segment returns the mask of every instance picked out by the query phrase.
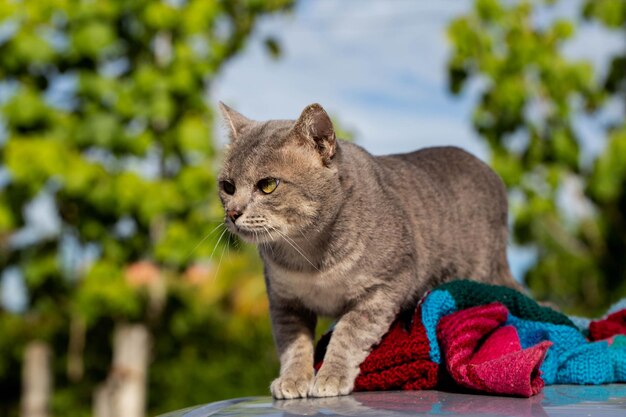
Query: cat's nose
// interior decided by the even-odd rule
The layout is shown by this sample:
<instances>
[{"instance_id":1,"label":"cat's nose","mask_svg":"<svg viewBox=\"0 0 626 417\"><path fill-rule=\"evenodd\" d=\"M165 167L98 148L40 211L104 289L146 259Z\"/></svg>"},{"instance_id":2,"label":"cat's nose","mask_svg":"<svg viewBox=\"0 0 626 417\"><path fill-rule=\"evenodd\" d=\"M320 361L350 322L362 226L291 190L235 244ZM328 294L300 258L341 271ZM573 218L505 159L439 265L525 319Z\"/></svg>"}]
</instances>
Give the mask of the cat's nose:
<instances>
[{"instance_id":1,"label":"cat's nose","mask_svg":"<svg viewBox=\"0 0 626 417\"><path fill-rule=\"evenodd\" d=\"M230 209L229 211L228 209L226 213L233 223L237 220L236 219L240 217L243 213L241 210L237 209Z\"/></svg>"}]
</instances>

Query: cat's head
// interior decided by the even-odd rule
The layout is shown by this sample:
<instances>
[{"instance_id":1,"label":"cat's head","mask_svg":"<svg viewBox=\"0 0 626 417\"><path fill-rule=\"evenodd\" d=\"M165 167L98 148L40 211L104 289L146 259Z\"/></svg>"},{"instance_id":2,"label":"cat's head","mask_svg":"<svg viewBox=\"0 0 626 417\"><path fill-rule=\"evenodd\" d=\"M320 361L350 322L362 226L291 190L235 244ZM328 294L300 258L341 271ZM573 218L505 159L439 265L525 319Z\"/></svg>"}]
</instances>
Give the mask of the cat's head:
<instances>
[{"instance_id":1,"label":"cat's head","mask_svg":"<svg viewBox=\"0 0 626 417\"><path fill-rule=\"evenodd\" d=\"M230 230L248 242L259 243L301 238L321 229L324 222L335 212L340 200L339 194L340 190L336 160L337 146L333 125L327 114L319 104L313 104L305 108L298 120L273 120L262 122L252 121L220 102L221 111L229 129L230 142L219 178L219 195L225 210L225 222Z\"/></svg>"}]
</instances>

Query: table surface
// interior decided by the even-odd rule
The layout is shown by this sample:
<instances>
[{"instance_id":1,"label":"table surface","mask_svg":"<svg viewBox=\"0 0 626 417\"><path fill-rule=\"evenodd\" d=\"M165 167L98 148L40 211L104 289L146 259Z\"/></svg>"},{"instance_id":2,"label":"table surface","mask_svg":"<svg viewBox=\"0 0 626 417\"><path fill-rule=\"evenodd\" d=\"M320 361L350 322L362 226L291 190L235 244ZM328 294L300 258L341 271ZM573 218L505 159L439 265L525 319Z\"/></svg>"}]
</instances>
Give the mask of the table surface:
<instances>
[{"instance_id":1,"label":"table surface","mask_svg":"<svg viewBox=\"0 0 626 417\"><path fill-rule=\"evenodd\" d=\"M626 383L594 386L564 385L556 385L545 387L541 393L531 398L520 398L454 393L431 390L421 391L358 392L348 396L324 398L288 400L274 400L270 397L252 397L232 399L189 408L166 414L160 417L256 416L364 416L368 417L383 416L433 415L456 416L552 416L575 417L609 416L626 417Z\"/></svg>"}]
</instances>

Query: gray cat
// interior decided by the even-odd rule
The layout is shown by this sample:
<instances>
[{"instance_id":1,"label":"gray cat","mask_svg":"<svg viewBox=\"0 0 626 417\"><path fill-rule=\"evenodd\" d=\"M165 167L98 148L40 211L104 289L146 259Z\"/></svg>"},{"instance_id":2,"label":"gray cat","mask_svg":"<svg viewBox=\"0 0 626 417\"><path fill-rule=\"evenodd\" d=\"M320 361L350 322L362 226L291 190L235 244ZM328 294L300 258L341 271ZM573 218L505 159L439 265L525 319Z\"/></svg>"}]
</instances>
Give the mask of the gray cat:
<instances>
[{"instance_id":1,"label":"gray cat","mask_svg":"<svg viewBox=\"0 0 626 417\"><path fill-rule=\"evenodd\" d=\"M420 296L438 284L460 277L518 288L512 277L506 259L507 231L507 198L502 181L486 164L460 149L452 147L430 148L411 153L387 156L373 156L357 145L337 140L331 120L320 105L313 104L305 108L298 120L251 121L220 102L222 113L229 126L231 141L219 179L220 196L226 213L225 221L230 231L247 241L257 244L265 267L265 277L274 336L281 364L280 376L272 382L270 389L275 398L322 397L350 394L362 362L401 310L413 307ZM318 315L338 318L322 367L315 376L313 368L314 332Z\"/></svg>"}]
</instances>

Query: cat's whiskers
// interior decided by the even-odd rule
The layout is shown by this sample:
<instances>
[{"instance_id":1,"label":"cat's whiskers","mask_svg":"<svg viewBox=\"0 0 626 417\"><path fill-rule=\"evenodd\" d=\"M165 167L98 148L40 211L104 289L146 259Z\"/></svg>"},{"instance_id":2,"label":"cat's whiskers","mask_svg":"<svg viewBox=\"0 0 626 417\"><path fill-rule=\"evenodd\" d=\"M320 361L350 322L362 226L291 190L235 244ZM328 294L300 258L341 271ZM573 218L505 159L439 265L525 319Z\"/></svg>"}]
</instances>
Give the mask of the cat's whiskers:
<instances>
[{"instance_id":1,"label":"cat's whiskers","mask_svg":"<svg viewBox=\"0 0 626 417\"><path fill-rule=\"evenodd\" d=\"M312 243L310 238L306 236L302 230L299 230L299 231L303 238L303 240L307 245L309 249L315 250L315 243ZM314 229L317 230L317 229L318 228Z\"/></svg>"},{"instance_id":2,"label":"cat's whiskers","mask_svg":"<svg viewBox=\"0 0 626 417\"><path fill-rule=\"evenodd\" d=\"M262 226L265 231L267 234L270 240L274 240L273 239L271 232L266 226ZM267 243L266 242L266 246L269 247L273 255L275 255L274 250L271 244Z\"/></svg>"},{"instance_id":3,"label":"cat's whiskers","mask_svg":"<svg viewBox=\"0 0 626 417\"><path fill-rule=\"evenodd\" d=\"M308 262L315 270L319 271L319 270L304 254L301 249L297 244L296 242L293 242L293 244L291 239L276 228L272 226L269 226L272 230L276 232L279 236L283 238L285 242L286 242Z\"/></svg>"},{"instance_id":4,"label":"cat's whiskers","mask_svg":"<svg viewBox=\"0 0 626 417\"><path fill-rule=\"evenodd\" d=\"M216 271L214 276L217 277L218 277L219 272L222 260L222 259L227 248L228 248L228 251L230 245L226 244L222 251L222 255L220 257ZM219 244L219 241L218 242Z\"/></svg>"},{"instance_id":5,"label":"cat's whiskers","mask_svg":"<svg viewBox=\"0 0 626 417\"><path fill-rule=\"evenodd\" d=\"M199 241L189 253L186 258L189 259L198 248L214 233L221 227L226 227L224 223L219 223L216 227Z\"/></svg>"},{"instance_id":6,"label":"cat's whiskers","mask_svg":"<svg viewBox=\"0 0 626 417\"><path fill-rule=\"evenodd\" d=\"M266 226L262 225L262 226L270 240L274 240L272 238L271 232Z\"/></svg>"},{"instance_id":7,"label":"cat's whiskers","mask_svg":"<svg viewBox=\"0 0 626 417\"><path fill-rule=\"evenodd\" d=\"M214 256L215 251L219 245L220 242L226 232L228 232L228 231L227 227L221 234L217 241L211 254L209 258L209 259L213 259L213 254Z\"/></svg>"},{"instance_id":8,"label":"cat's whiskers","mask_svg":"<svg viewBox=\"0 0 626 417\"><path fill-rule=\"evenodd\" d=\"M297 246L300 250L304 251L304 249L299 245L298 244L293 238L291 238L284 233L285 232L279 232L276 228L276 231L280 233L284 238L292 243Z\"/></svg>"}]
</instances>

